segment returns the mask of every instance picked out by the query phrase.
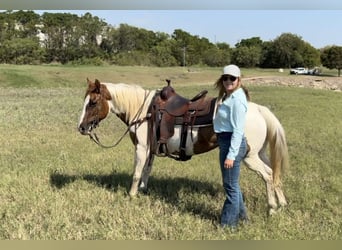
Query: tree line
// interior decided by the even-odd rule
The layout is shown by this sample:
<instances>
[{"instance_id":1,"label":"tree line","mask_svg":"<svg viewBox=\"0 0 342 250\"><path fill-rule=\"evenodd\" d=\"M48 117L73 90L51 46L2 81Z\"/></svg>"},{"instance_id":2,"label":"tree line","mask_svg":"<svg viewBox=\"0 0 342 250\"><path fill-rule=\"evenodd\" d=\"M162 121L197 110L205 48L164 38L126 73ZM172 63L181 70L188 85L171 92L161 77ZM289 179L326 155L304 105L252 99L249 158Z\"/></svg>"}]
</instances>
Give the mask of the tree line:
<instances>
[{"instance_id":1,"label":"tree line","mask_svg":"<svg viewBox=\"0 0 342 250\"><path fill-rule=\"evenodd\" d=\"M92 64L99 65L105 62L118 65L173 66L191 66L195 65L218 66L234 63L242 67L279 68L307 67L309 68L322 65L332 69L342 69L342 46L330 46L319 49L315 48L296 34L288 33L283 33L271 41L264 41L257 37L243 39L232 47L226 43L212 43L206 38L191 34L181 29L175 29L173 33L155 32L121 23L116 27L108 24L97 16L87 13L82 16L68 13L51 13L45 12L41 15L31 11L7 11L0 13L0 63L21 64L36 64L57 62L64 64Z\"/></svg>"}]
</instances>

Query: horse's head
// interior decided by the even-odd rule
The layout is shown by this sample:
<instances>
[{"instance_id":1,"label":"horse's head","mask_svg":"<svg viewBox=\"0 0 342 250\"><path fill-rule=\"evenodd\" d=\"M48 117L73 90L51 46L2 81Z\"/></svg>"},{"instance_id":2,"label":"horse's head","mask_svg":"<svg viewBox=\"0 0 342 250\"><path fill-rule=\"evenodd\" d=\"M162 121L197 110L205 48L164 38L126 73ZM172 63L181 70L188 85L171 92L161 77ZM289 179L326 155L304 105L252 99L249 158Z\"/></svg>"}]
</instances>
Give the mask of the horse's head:
<instances>
[{"instance_id":1,"label":"horse's head","mask_svg":"<svg viewBox=\"0 0 342 250\"><path fill-rule=\"evenodd\" d=\"M89 135L91 132L99 123L102 120L107 116L110 111L109 102L112 98L106 86L102 84L96 78L95 82L91 82L88 78L87 80L88 84L88 88L86 92L83 109L80 118L79 122L78 127L79 132L84 135Z\"/></svg>"}]
</instances>

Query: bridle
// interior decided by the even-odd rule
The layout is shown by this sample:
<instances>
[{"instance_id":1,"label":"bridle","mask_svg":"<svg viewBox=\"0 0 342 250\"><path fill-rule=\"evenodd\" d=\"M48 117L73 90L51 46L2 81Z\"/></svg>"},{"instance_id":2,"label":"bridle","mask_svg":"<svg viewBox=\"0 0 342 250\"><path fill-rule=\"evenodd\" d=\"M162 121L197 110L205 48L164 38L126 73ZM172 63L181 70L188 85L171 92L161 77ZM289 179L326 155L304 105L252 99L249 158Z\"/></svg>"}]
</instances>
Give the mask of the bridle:
<instances>
[{"instance_id":1,"label":"bridle","mask_svg":"<svg viewBox=\"0 0 342 250\"><path fill-rule=\"evenodd\" d=\"M103 148L113 148L117 146L122 140L125 136L130 130L132 126L135 126L135 132L141 124L147 120L151 118L152 115L149 111L146 116L137 120L136 120L141 114L145 105L147 98L151 92L150 91L147 95L146 92L145 90L145 92L144 101L132 120L132 122L131 123L127 125L127 129L126 130L123 134L114 144L110 145L105 145L100 142L99 138L95 132L91 131L89 134L90 139L98 145ZM96 123L98 124L99 123L98 114L96 114L95 125Z\"/></svg>"}]
</instances>

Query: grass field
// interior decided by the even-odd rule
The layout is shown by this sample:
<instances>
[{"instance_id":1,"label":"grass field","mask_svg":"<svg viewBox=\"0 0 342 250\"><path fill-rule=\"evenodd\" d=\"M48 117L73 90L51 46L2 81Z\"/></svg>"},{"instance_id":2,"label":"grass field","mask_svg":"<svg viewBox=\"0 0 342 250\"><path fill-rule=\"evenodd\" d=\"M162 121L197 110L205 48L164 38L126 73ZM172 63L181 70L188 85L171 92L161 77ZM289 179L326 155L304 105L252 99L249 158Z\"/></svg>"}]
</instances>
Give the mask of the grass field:
<instances>
[{"instance_id":1,"label":"grass field","mask_svg":"<svg viewBox=\"0 0 342 250\"><path fill-rule=\"evenodd\" d=\"M262 86L249 86L253 101L269 107L281 121L287 134L291 165L283 179L285 193L290 206L274 216L268 217L264 182L255 173L242 167L241 186L245 195L251 223L232 234L217 227L221 208L224 199L216 150L195 157L191 160L183 163L163 158L156 158L150 180L148 195L140 194L135 200L128 197L133 168L133 147L127 136L115 149L106 150L98 147L86 137L80 135L76 128L83 103L86 78L117 82L137 83L147 88L161 88L166 78L171 78L178 93L190 98L205 88L208 92L213 97L216 93L211 84L219 74L219 69L194 69L190 71L181 68L105 67L22 66L0 65L0 143L0 239L220 239L342 239L341 199L342 133L342 93L303 88ZM114 116L105 121L98 129L103 142L109 144L121 136L125 129L124 125ZM246 71L245 75L272 74L278 75L277 71L261 72L256 70Z\"/></svg>"}]
</instances>

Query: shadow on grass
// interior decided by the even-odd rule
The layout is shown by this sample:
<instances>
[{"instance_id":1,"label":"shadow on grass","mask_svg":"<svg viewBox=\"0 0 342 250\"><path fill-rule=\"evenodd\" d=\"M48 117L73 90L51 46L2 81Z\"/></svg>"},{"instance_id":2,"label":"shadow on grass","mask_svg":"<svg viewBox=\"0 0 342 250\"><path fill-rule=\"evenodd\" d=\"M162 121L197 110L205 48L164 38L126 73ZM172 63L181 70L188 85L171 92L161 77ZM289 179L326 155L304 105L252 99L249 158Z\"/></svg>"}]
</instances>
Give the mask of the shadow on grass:
<instances>
[{"instance_id":1,"label":"shadow on grass","mask_svg":"<svg viewBox=\"0 0 342 250\"><path fill-rule=\"evenodd\" d=\"M113 192L118 192L118 187L122 186L128 189L130 182L132 178L128 174L120 173L115 173L108 175L95 175L91 174L79 175L73 175L57 173L52 173L50 176L50 184L54 187L60 189L71 183L72 183L78 180L84 180L97 185L98 186L109 190Z\"/></svg>"},{"instance_id":2,"label":"shadow on grass","mask_svg":"<svg viewBox=\"0 0 342 250\"><path fill-rule=\"evenodd\" d=\"M197 200L195 196L188 199L184 199L179 197L180 192L192 195L200 194L208 197L208 199L212 199L221 191L220 187L216 187L211 183L179 177L166 179L167 178L160 178L151 176L149 179L149 185L148 190L144 194L154 198L162 200L169 203L182 211L198 215L204 219L213 220L218 221L218 212L207 206L203 200ZM119 192L119 187L123 187L127 189L127 195L132 180L132 176L126 173L113 173L109 175L94 175L90 174L82 175L72 175L57 173L52 173L50 176L50 182L51 186L60 189L78 180L84 180L106 189L112 192Z\"/></svg>"}]
</instances>

